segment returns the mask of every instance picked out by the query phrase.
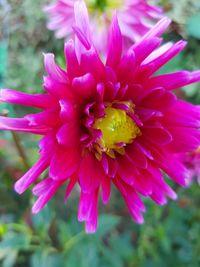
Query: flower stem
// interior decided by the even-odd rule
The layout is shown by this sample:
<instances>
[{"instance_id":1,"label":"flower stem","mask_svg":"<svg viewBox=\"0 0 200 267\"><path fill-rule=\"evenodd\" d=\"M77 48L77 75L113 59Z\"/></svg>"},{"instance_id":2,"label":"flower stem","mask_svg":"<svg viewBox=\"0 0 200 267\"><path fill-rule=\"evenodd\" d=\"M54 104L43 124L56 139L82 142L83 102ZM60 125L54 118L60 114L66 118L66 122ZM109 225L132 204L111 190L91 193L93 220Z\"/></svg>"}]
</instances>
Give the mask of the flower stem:
<instances>
[{"instance_id":1,"label":"flower stem","mask_svg":"<svg viewBox=\"0 0 200 267\"><path fill-rule=\"evenodd\" d=\"M11 132L14 143L18 153L22 160L23 164L26 169L29 169L30 166L29 165L28 160L22 145L21 146L21 142L20 139L17 133L15 132Z\"/></svg>"}]
</instances>

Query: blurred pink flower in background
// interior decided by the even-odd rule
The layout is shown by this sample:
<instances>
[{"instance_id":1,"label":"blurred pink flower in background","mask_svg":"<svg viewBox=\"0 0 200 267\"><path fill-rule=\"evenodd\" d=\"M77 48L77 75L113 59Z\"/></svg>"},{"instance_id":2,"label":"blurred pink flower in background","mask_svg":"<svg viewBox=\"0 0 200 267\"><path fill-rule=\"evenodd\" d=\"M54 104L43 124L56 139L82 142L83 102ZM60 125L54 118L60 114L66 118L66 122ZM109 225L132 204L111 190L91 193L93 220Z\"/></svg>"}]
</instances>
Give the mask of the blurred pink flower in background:
<instances>
[{"instance_id":1,"label":"blurred pink flower in background","mask_svg":"<svg viewBox=\"0 0 200 267\"><path fill-rule=\"evenodd\" d=\"M187 184L189 185L196 179L199 185L200 185L200 147L198 147L198 149L192 152L181 155L182 160L186 167L189 171L189 175L187 180Z\"/></svg>"},{"instance_id":2,"label":"blurred pink flower in background","mask_svg":"<svg viewBox=\"0 0 200 267\"><path fill-rule=\"evenodd\" d=\"M78 220L86 222L86 231L90 233L96 231L98 215L98 197L101 192L104 205L108 203L111 191L111 184L115 185L121 193L134 220L138 223L143 223L142 213L145 207L139 195L150 198L159 205L165 204L168 197L175 200L176 194L165 182L164 173L181 186L186 186L188 172L179 158L179 153L185 153L195 150L200 142L200 134L198 130L200 123L200 108L177 98L171 91L191 83L200 81L200 71L189 72L185 71L159 75L154 75L159 69L184 49L186 42L180 41L174 44L170 43L160 46L163 39L159 37L168 27L170 20L165 18L160 21L141 39L126 51L122 49L123 40L116 15L114 16L109 32L108 52L104 64L93 45L86 5L81 1L75 3L75 41L69 40L65 45L64 52L66 60L66 69L62 69L55 63L53 54L45 54L44 63L47 75L44 79L44 88L47 93L31 95L8 89L1 90L0 101L39 108L41 112L34 114L29 114L22 118L10 118L0 117L0 129L25 132L42 135L43 137L39 143L40 151L40 158L32 167L15 185L15 190L19 193L23 193L30 185L34 183L43 172L48 168L48 176L33 187L33 192L38 198L32 209L34 213L39 212L54 195L61 186L67 184L65 199L66 201L75 185L80 184L80 201L78 211Z\"/></svg>"},{"instance_id":3,"label":"blurred pink flower in background","mask_svg":"<svg viewBox=\"0 0 200 267\"><path fill-rule=\"evenodd\" d=\"M163 17L162 10L160 7L149 5L147 0L120 0L114 1L110 0L106 1L102 1L102 5L99 4L98 1L92 0L85 0L86 3L89 9L91 20L90 24L90 28L92 33L92 38L96 48L102 52L106 49L108 33L108 28L110 24L113 13L117 10L117 14L120 27L123 36L126 37L125 41L128 41L132 43L140 39L155 23L157 21ZM49 20L47 25L48 29L55 31L55 36L58 38L64 38L68 37L72 30L72 27L75 23L75 19L73 9L74 4L77 0L57 0L52 4L45 6L44 10L48 15Z\"/></svg>"}]
</instances>

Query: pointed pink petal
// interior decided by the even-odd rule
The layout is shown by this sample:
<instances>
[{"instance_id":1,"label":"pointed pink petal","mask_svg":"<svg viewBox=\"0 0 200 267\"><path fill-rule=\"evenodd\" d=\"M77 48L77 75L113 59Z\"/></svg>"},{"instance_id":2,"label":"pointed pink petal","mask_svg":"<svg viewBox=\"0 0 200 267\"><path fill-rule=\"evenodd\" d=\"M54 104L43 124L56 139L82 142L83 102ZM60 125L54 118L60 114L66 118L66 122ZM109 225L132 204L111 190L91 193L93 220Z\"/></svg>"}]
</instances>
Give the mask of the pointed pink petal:
<instances>
[{"instance_id":1,"label":"pointed pink petal","mask_svg":"<svg viewBox=\"0 0 200 267\"><path fill-rule=\"evenodd\" d=\"M118 166L117 161L114 159L108 158L108 168L109 172L108 175L112 178L114 178L117 172Z\"/></svg>"},{"instance_id":2,"label":"pointed pink petal","mask_svg":"<svg viewBox=\"0 0 200 267\"><path fill-rule=\"evenodd\" d=\"M136 59L135 52L131 49L130 48L124 56L123 56L118 68L117 75L120 82L124 82L126 83L130 82L133 78L133 76L135 72L136 63Z\"/></svg>"},{"instance_id":3,"label":"pointed pink petal","mask_svg":"<svg viewBox=\"0 0 200 267\"><path fill-rule=\"evenodd\" d=\"M56 105L56 102L50 95L46 94L39 94L31 95L23 92L19 92L14 90L8 89L2 89L0 92L0 101L7 102L7 103L23 105L28 106L32 106L38 108L44 109L49 108L54 105Z\"/></svg>"},{"instance_id":4,"label":"pointed pink petal","mask_svg":"<svg viewBox=\"0 0 200 267\"><path fill-rule=\"evenodd\" d=\"M173 138L173 134L169 133L171 132L169 131L160 125L152 127L150 125L150 127L145 125L142 130L143 135L145 135L147 139L148 139L153 143L162 146L164 146L172 142Z\"/></svg>"},{"instance_id":5,"label":"pointed pink petal","mask_svg":"<svg viewBox=\"0 0 200 267\"><path fill-rule=\"evenodd\" d=\"M163 18L145 34L142 38L142 40L148 38L152 37L159 36L163 33L164 33L167 28L168 28L170 23L171 23L171 20L169 18L165 17Z\"/></svg>"},{"instance_id":6,"label":"pointed pink petal","mask_svg":"<svg viewBox=\"0 0 200 267\"><path fill-rule=\"evenodd\" d=\"M51 128L46 126L32 126L30 125L28 120L24 118L9 118L1 116L0 117L0 130L16 131L23 132L27 132L35 134L43 135L47 133L47 132L51 130Z\"/></svg>"},{"instance_id":7,"label":"pointed pink petal","mask_svg":"<svg viewBox=\"0 0 200 267\"><path fill-rule=\"evenodd\" d=\"M79 206L78 211L78 220L81 221L85 221L86 223L86 232L89 233L93 233L95 232L97 227L98 211L98 206L97 208L98 202L98 194L99 190L98 189L91 193L84 193L81 191Z\"/></svg>"},{"instance_id":8,"label":"pointed pink petal","mask_svg":"<svg viewBox=\"0 0 200 267\"><path fill-rule=\"evenodd\" d=\"M59 130L56 135L57 140L59 144L64 145L66 147L75 147L79 145L80 136L79 135L78 129L78 125L76 121L72 121L68 123L65 123Z\"/></svg>"},{"instance_id":9,"label":"pointed pink petal","mask_svg":"<svg viewBox=\"0 0 200 267\"><path fill-rule=\"evenodd\" d=\"M91 40L90 33L90 29L89 18L87 9L86 5L84 1L76 1L74 4L74 13L76 24L84 34L88 40L89 41Z\"/></svg>"},{"instance_id":10,"label":"pointed pink petal","mask_svg":"<svg viewBox=\"0 0 200 267\"><path fill-rule=\"evenodd\" d=\"M111 181L110 177L109 177L105 175L106 176L102 176L102 182L101 180L102 186L102 202L105 204L107 204L109 200L111 192Z\"/></svg>"},{"instance_id":11,"label":"pointed pink petal","mask_svg":"<svg viewBox=\"0 0 200 267\"><path fill-rule=\"evenodd\" d=\"M166 51L165 52L165 53L159 56L151 61L147 63L142 64L141 71L140 69L141 74L144 70L146 72L147 69L150 69L150 73L153 74L174 57L184 49L187 43L187 42L181 40L176 43Z\"/></svg>"},{"instance_id":12,"label":"pointed pink petal","mask_svg":"<svg viewBox=\"0 0 200 267\"><path fill-rule=\"evenodd\" d=\"M92 47L90 49L84 52L84 54L82 54L80 61L80 67L81 73L87 74L85 73L91 73L97 82L101 82L104 81L105 77L105 67L98 54L96 50Z\"/></svg>"},{"instance_id":13,"label":"pointed pink petal","mask_svg":"<svg viewBox=\"0 0 200 267\"><path fill-rule=\"evenodd\" d=\"M45 69L47 73L50 77L56 81L60 82L61 83L68 83L68 77L66 71L62 70L55 62L55 59L54 54L48 53L46 54L44 54L44 63Z\"/></svg>"},{"instance_id":14,"label":"pointed pink petal","mask_svg":"<svg viewBox=\"0 0 200 267\"><path fill-rule=\"evenodd\" d=\"M69 40L64 46L64 51L65 57L67 64L67 72L70 79L71 80L75 77L79 76L79 65L75 50L75 46L73 40Z\"/></svg>"},{"instance_id":15,"label":"pointed pink petal","mask_svg":"<svg viewBox=\"0 0 200 267\"><path fill-rule=\"evenodd\" d=\"M157 37L153 37L151 38L145 39L133 45L132 48L135 53L136 61L138 65L143 61L158 47L159 47L160 43L161 43L162 39Z\"/></svg>"},{"instance_id":16,"label":"pointed pink petal","mask_svg":"<svg viewBox=\"0 0 200 267\"><path fill-rule=\"evenodd\" d=\"M72 96L72 92L70 91L72 86L66 83L62 83L53 79L49 76L44 76L43 79L44 81L43 88L51 95L57 100L59 100L67 97L67 98Z\"/></svg>"},{"instance_id":17,"label":"pointed pink petal","mask_svg":"<svg viewBox=\"0 0 200 267\"><path fill-rule=\"evenodd\" d=\"M118 23L117 16L115 15L112 20L109 37L110 37L108 45L108 51L106 65L107 65L113 68L116 68L120 61L122 52L122 37Z\"/></svg>"},{"instance_id":18,"label":"pointed pink petal","mask_svg":"<svg viewBox=\"0 0 200 267\"><path fill-rule=\"evenodd\" d=\"M55 127L61 123L60 118L59 120L58 110L46 110L44 111L39 113L33 114L29 114L24 117L26 119L29 121L30 126L36 126L43 125L49 127Z\"/></svg>"},{"instance_id":19,"label":"pointed pink petal","mask_svg":"<svg viewBox=\"0 0 200 267\"><path fill-rule=\"evenodd\" d=\"M122 195L127 205L129 211L134 220L139 224L141 224L145 221L144 220L141 214L141 211L145 211L145 208L142 202L132 188L124 184L119 179L115 179L114 182L116 186Z\"/></svg>"},{"instance_id":20,"label":"pointed pink petal","mask_svg":"<svg viewBox=\"0 0 200 267\"><path fill-rule=\"evenodd\" d=\"M69 178L69 182L66 189L64 200L66 202L68 199L74 187L78 181L78 175L75 174L70 177L72 178Z\"/></svg>"},{"instance_id":21,"label":"pointed pink petal","mask_svg":"<svg viewBox=\"0 0 200 267\"><path fill-rule=\"evenodd\" d=\"M128 184L131 185L133 185L134 181L133 177L138 174L138 172L136 168L126 157L122 156L121 156L117 158L118 166L118 173L119 175L122 179L124 181Z\"/></svg>"},{"instance_id":22,"label":"pointed pink petal","mask_svg":"<svg viewBox=\"0 0 200 267\"><path fill-rule=\"evenodd\" d=\"M63 181L56 181L49 178L47 178L46 181L42 181L41 184L41 188L39 188L40 186L40 184L37 185L35 190L33 187L33 192L34 190L37 192L35 192L38 196L39 190L41 194L37 200L34 204L32 208L32 212L35 214L37 214L40 210L44 208L49 201L55 194L61 185L62 185ZM49 183L49 187L47 187L47 182Z\"/></svg>"},{"instance_id":23,"label":"pointed pink petal","mask_svg":"<svg viewBox=\"0 0 200 267\"><path fill-rule=\"evenodd\" d=\"M57 148L53 157L50 163L50 167L49 174L50 178L57 180L64 179L68 178L70 176L77 170L79 162L79 157L77 149L71 148L66 149L66 148L59 146L57 146Z\"/></svg>"},{"instance_id":24,"label":"pointed pink petal","mask_svg":"<svg viewBox=\"0 0 200 267\"><path fill-rule=\"evenodd\" d=\"M31 168L31 169L15 183L15 191L20 194L21 194L42 174L48 166L50 161L49 157L45 156L46 157L42 156Z\"/></svg>"},{"instance_id":25,"label":"pointed pink petal","mask_svg":"<svg viewBox=\"0 0 200 267\"><path fill-rule=\"evenodd\" d=\"M59 101L60 107L60 117L64 123L67 122L69 122L73 120L77 120L77 111L78 109L76 104L75 104L73 100L69 99L63 99Z\"/></svg>"},{"instance_id":26,"label":"pointed pink petal","mask_svg":"<svg viewBox=\"0 0 200 267\"><path fill-rule=\"evenodd\" d=\"M81 162L80 166L79 175L80 186L83 192L91 192L98 188L101 182L102 178L103 175L104 177L104 173L100 162L98 162L96 158L91 154L87 154L89 155L85 155Z\"/></svg>"},{"instance_id":27,"label":"pointed pink petal","mask_svg":"<svg viewBox=\"0 0 200 267\"><path fill-rule=\"evenodd\" d=\"M128 146L127 145L126 151L126 155L131 162L136 166L142 168L147 168L147 160L144 154L138 145L133 142L133 144L132 144Z\"/></svg>"},{"instance_id":28,"label":"pointed pink petal","mask_svg":"<svg viewBox=\"0 0 200 267\"><path fill-rule=\"evenodd\" d=\"M154 87L154 86L159 84L160 85L166 89L169 90L173 90L187 85L195 82L199 82L200 80L200 72L199 70L197 71L190 72L186 71L182 71L166 74L161 75L154 77L149 80L148 81L147 87L150 88Z\"/></svg>"},{"instance_id":29,"label":"pointed pink petal","mask_svg":"<svg viewBox=\"0 0 200 267\"><path fill-rule=\"evenodd\" d=\"M72 82L72 90L77 93L77 95L83 98L89 98L94 95L94 94L96 91L96 83L94 78L92 74L91 73L87 73L82 76L74 78Z\"/></svg>"}]
</instances>

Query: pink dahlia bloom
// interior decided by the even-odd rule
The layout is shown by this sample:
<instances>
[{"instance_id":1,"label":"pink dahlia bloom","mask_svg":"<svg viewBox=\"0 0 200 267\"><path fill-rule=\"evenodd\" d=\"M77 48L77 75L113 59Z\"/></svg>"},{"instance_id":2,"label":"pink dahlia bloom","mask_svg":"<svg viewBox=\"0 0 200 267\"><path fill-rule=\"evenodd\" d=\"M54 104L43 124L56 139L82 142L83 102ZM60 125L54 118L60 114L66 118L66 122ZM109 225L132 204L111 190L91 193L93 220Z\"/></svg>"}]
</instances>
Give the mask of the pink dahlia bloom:
<instances>
[{"instance_id":1,"label":"pink dahlia bloom","mask_svg":"<svg viewBox=\"0 0 200 267\"><path fill-rule=\"evenodd\" d=\"M200 185L200 147L198 147L198 149L189 153L188 153L181 155L182 160L186 167L188 168L189 172L189 176L187 180L187 184L190 185L194 179L197 179L198 184Z\"/></svg>"},{"instance_id":2,"label":"pink dahlia bloom","mask_svg":"<svg viewBox=\"0 0 200 267\"><path fill-rule=\"evenodd\" d=\"M86 3L89 9L91 16L91 21L90 25L95 46L97 48L101 51L103 51L106 45L108 33L108 27L111 21L114 10L118 9L118 19L122 35L126 37L127 40L134 42L138 40L142 36L153 26L154 22L161 18L163 16L161 7L149 5L146 0L121 0L113 1L111 0L105 1L106 3L100 5L97 1L89 0L85 0ZM75 19L73 9L74 3L78 0L56 0L55 3L49 5L44 8L44 10L48 15L49 21L47 25L48 29L55 31L56 38L64 38L68 36L71 32L71 28L75 23Z\"/></svg>"},{"instance_id":3,"label":"pink dahlia bloom","mask_svg":"<svg viewBox=\"0 0 200 267\"><path fill-rule=\"evenodd\" d=\"M108 203L111 191L111 184L115 185L122 195L133 218L138 223L143 223L142 213L146 210L140 196L151 198L159 205L165 204L167 196L175 200L176 194L165 182L164 173L181 186L185 186L188 172L177 155L196 149L200 141L200 108L184 101L177 99L172 90L200 80L200 71L189 72L183 71L161 75L155 75L156 71L182 50L186 44L183 40L174 44L170 43L159 47L162 41L161 35L171 22L166 17L160 21L138 42L123 53L122 46L123 40L116 16L113 18L109 33L108 52L105 63L101 60L91 40L87 11L83 2L76 2L75 7L76 24L75 29L75 42L71 39L65 44L64 51L67 69L62 69L55 63L53 54L45 54L44 63L47 74L44 78L44 88L47 93L32 95L8 89L1 90L0 100L4 102L29 106L41 109L39 113L29 114L22 118L10 118L0 117L0 129L33 133L43 136L39 143L40 151L40 158L32 167L15 185L15 190L19 193L23 193L30 185L34 183L43 172L48 168L48 178L38 182L33 188L33 192L38 198L32 209L34 213L39 212L53 196L60 187L66 185L65 201L77 183L80 187L80 202L78 210L78 221L86 221L86 232L94 232L97 226L98 210L97 206L100 193L104 204Z\"/></svg>"}]
</instances>

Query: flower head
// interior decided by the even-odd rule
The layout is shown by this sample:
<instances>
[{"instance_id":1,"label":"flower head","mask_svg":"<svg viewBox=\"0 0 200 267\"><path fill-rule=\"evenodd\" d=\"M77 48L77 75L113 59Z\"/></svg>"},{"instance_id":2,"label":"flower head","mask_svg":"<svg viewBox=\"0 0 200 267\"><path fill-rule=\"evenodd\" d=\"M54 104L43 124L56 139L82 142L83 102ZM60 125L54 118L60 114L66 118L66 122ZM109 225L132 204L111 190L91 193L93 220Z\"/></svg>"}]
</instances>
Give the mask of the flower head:
<instances>
[{"instance_id":1,"label":"flower head","mask_svg":"<svg viewBox=\"0 0 200 267\"><path fill-rule=\"evenodd\" d=\"M48 167L48 178L44 179L33 187L33 192L38 198L33 207L33 212L37 213L43 208L61 186L67 184L65 198L66 200L77 183L80 187L80 202L78 210L78 220L86 222L86 232L92 232L96 231L98 212L97 206L99 194L102 193L102 200L105 205L109 200L112 183L117 187L125 201L132 216L137 223L143 223L142 213L146 210L140 196L149 197L159 205L166 203L166 197L176 199L176 194L165 182L164 173L181 186L185 186L188 172L177 155L196 149L199 144L200 136L198 129L200 125L200 108L177 98L171 91L186 85L200 80L200 71L189 72L183 71L155 76L155 72L184 48L186 43L182 40L174 44L168 43L159 47L163 38L159 37L171 22L165 18L160 21L138 42L123 53L122 46L123 40L116 15L113 19L109 33L108 53L104 64L100 58L92 42L87 11L83 2L76 2L75 7L76 26L74 28L76 41L70 40L65 44L64 50L67 66L65 70L60 68L55 62L53 54L45 54L44 63L47 75L44 79L45 94L32 95L7 89L1 90L0 100L5 102L35 107L43 110L35 114L29 114L22 118L10 118L0 117L0 129L27 132L44 136L39 143L40 151L40 158L32 167L15 185L15 190L19 193L23 193Z\"/></svg>"},{"instance_id":2,"label":"flower head","mask_svg":"<svg viewBox=\"0 0 200 267\"><path fill-rule=\"evenodd\" d=\"M117 10L118 15L118 19L121 31L123 36L126 37L126 41L131 41L131 42L139 40L141 36L145 34L153 25L155 21L157 21L163 17L162 10L160 7L149 5L146 0L124 0L126 1L119 0L115 1L109 0L105 1L91 0L85 0L91 15L91 21L90 25L92 33L93 41L97 49L101 51L105 49L107 40L106 36L108 36L108 28L115 10ZM56 0L55 3L45 6L44 11L48 14L49 20L47 26L50 30L54 30L56 38L66 38L71 32L71 25L75 25L75 19L73 9L74 3L78 0Z\"/></svg>"}]
</instances>

